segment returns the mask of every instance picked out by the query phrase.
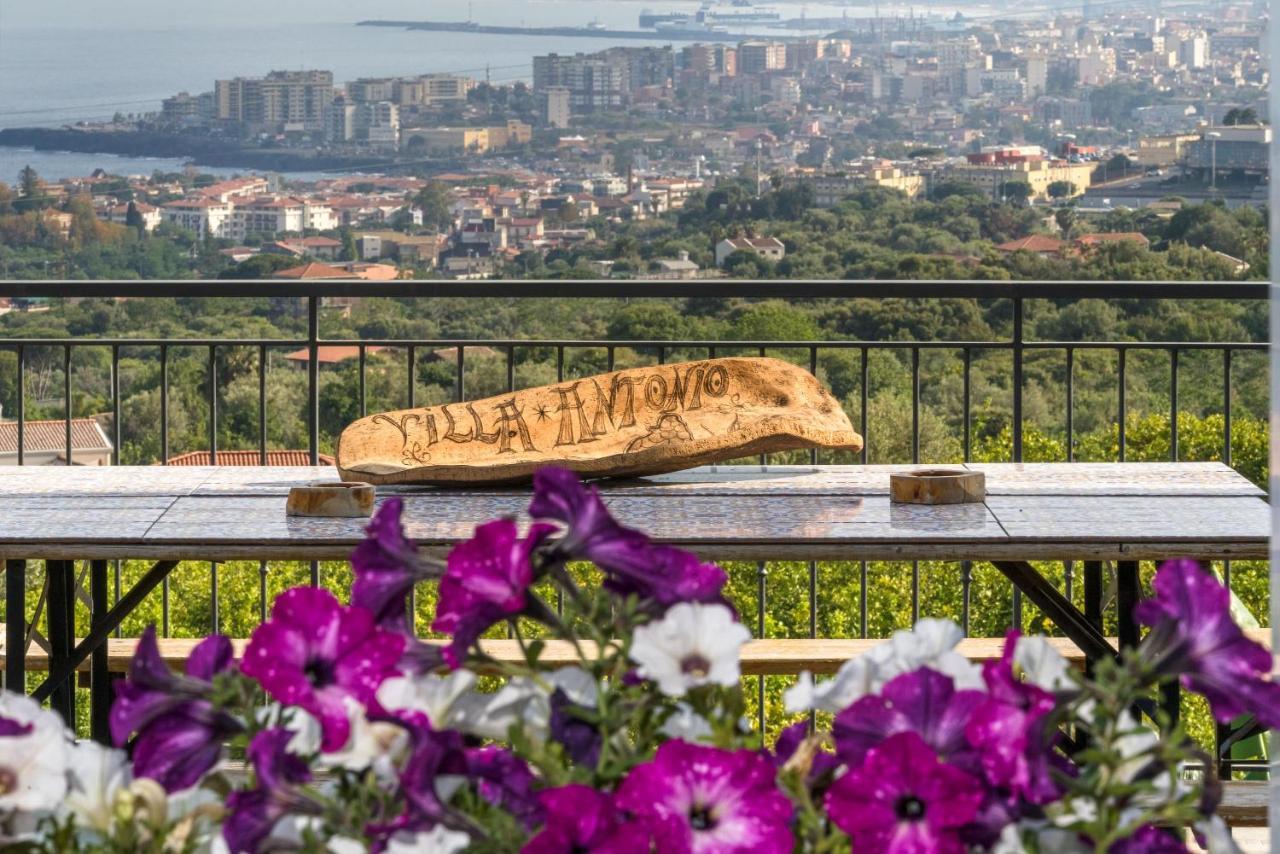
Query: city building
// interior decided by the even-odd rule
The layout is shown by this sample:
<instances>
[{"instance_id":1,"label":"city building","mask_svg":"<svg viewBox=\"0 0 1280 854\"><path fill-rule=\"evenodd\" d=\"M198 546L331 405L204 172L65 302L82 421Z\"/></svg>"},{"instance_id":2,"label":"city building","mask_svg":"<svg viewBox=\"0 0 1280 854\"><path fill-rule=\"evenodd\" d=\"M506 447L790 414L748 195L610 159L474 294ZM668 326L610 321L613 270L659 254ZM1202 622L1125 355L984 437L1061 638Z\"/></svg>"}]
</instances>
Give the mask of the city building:
<instances>
[{"instance_id":1,"label":"city building","mask_svg":"<svg viewBox=\"0 0 1280 854\"><path fill-rule=\"evenodd\" d=\"M785 69L787 65L787 47L786 42L754 41L739 43L737 51L737 65L740 74L758 74L766 72Z\"/></svg>"},{"instance_id":2,"label":"city building","mask_svg":"<svg viewBox=\"0 0 1280 854\"><path fill-rule=\"evenodd\" d=\"M963 162L949 164L941 170L940 180L965 183L981 188L996 199L1006 198L1009 184L1024 183L1030 186L1029 199L1049 198L1049 186L1058 183L1070 184L1070 196L1082 195L1091 185L1096 163L1048 159L1038 146L998 148L967 156Z\"/></svg>"},{"instance_id":3,"label":"city building","mask_svg":"<svg viewBox=\"0 0 1280 854\"><path fill-rule=\"evenodd\" d=\"M409 153L419 152L423 154L480 154L489 151L489 131L485 128L442 128L421 128L403 129L402 134L402 147Z\"/></svg>"},{"instance_id":4,"label":"city building","mask_svg":"<svg viewBox=\"0 0 1280 854\"><path fill-rule=\"evenodd\" d=\"M1272 139L1272 129L1269 125L1203 126L1198 132L1198 138L1187 147L1187 163L1189 167L1208 171L1216 168L1219 173L1237 171L1259 174L1266 173L1269 168L1269 151Z\"/></svg>"},{"instance_id":5,"label":"city building","mask_svg":"<svg viewBox=\"0 0 1280 854\"><path fill-rule=\"evenodd\" d=\"M547 126L554 128L566 128L570 126L572 113L571 102L571 90L564 86L548 86L539 93L540 116L543 123Z\"/></svg>"},{"instance_id":6,"label":"city building","mask_svg":"<svg viewBox=\"0 0 1280 854\"><path fill-rule=\"evenodd\" d=\"M624 107L630 87L630 68L628 63L620 62L616 55L612 58L599 55L576 54L571 56L552 54L533 58L533 90L539 94L552 87L568 89L571 113L576 115L619 110Z\"/></svg>"},{"instance_id":7,"label":"city building","mask_svg":"<svg viewBox=\"0 0 1280 854\"><path fill-rule=\"evenodd\" d=\"M715 245L715 258L717 267L722 267L728 258L736 251L744 251L751 252L764 259L774 262L782 260L785 255L785 245L779 240L772 237L744 237L740 238L725 238Z\"/></svg>"},{"instance_id":8,"label":"city building","mask_svg":"<svg viewBox=\"0 0 1280 854\"><path fill-rule=\"evenodd\" d=\"M332 71L306 70L302 71L273 71L261 78L238 78L215 81L214 100L217 120L236 123L250 129L273 131L325 131L328 127L328 113L335 97Z\"/></svg>"},{"instance_id":9,"label":"city building","mask_svg":"<svg viewBox=\"0 0 1280 854\"><path fill-rule=\"evenodd\" d=\"M825 208L834 207L850 195L872 187L882 187L897 190L914 199L922 193L925 187L925 178L919 174L909 174L887 162L854 171L821 173L802 179L811 184L814 191L814 201L817 206Z\"/></svg>"},{"instance_id":10,"label":"city building","mask_svg":"<svg viewBox=\"0 0 1280 854\"><path fill-rule=\"evenodd\" d=\"M191 231L200 239L230 237L230 222L234 207L231 203L211 198L197 197L172 201L162 206L165 221L184 229Z\"/></svg>"}]
</instances>

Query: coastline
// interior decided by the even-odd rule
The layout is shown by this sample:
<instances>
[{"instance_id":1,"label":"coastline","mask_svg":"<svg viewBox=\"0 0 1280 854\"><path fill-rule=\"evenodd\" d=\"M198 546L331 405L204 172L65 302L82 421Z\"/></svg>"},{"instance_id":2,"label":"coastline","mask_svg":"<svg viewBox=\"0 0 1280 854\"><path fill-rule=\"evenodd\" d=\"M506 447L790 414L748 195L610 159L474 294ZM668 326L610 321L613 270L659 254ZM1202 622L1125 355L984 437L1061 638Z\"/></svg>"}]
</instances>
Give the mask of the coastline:
<instances>
[{"instance_id":1,"label":"coastline","mask_svg":"<svg viewBox=\"0 0 1280 854\"><path fill-rule=\"evenodd\" d=\"M280 172L361 171L387 168L395 163L389 158L339 156L300 151L244 148L235 144L192 135L145 132L95 132L47 128L0 128L0 147L28 148L40 151L184 159L201 166Z\"/></svg>"}]
</instances>

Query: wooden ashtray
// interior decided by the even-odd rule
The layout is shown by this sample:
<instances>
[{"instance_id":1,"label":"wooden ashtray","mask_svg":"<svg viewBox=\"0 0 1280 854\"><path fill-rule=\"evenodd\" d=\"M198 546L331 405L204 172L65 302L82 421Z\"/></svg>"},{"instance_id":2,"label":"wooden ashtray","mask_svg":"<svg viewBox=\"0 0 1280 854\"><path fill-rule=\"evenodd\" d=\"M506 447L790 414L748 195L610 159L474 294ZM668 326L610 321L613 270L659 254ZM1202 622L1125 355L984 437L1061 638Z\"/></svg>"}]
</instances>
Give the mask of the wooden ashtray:
<instances>
[{"instance_id":1,"label":"wooden ashtray","mask_svg":"<svg viewBox=\"0 0 1280 854\"><path fill-rule=\"evenodd\" d=\"M361 482L319 481L291 488L286 505L287 516L352 518L371 517L375 502L375 489L373 485Z\"/></svg>"},{"instance_id":2,"label":"wooden ashtray","mask_svg":"<svg viewBox=\"0 0 1280 854\"><path fill-rule=\"evenodd\" d=\"M980 503L985 500L985 476L983 472L954 469L921 469L890 476L891 501L895 503L934 505Z\"/></svg>"}]
</instances>

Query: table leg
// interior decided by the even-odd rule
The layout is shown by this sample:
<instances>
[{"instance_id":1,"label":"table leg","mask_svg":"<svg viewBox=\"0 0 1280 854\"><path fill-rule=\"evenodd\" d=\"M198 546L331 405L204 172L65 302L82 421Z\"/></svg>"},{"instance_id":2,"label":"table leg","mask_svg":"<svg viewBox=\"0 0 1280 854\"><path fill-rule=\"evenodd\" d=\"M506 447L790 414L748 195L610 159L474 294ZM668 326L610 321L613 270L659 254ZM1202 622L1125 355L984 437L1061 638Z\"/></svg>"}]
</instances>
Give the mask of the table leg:
<instances>
[{"instance_id":1,"label":"table leg","mask_svg":"<svg viewBox=\"0 0 1280 854\"><path fill-rule=\"evenodd\" d=\"M74 640L74 565L73 561L46 561L46 571L48 575L48 595L47 604L50 650L50 671L64 671L66 676L51 686L50 692L36 699L50 699L51 708L60 714L69 727L75 727L75 665L69 661Z\"/></svg>"},{"instance_id":2,"label":"table leg","mask_svg":"<svg viewBox=\"0 0 1280 854\"><path fill-rule=\"evenodd\" d=\"M1083 614L1052 584L1026 561L996 561L992 563L1074 642L1081 648L1087 659L1095 660L1115 656L1116 651L1097 627Z\"/></svg>"},{"instance_id":3,"label":"table leg","mask_svg":"<svg viewBox=\"0 0 1280 854\"><path fill-rule=\"evenodd\" d=\"M1103 630L1102 600L1103 596L1103 565L1101 561L1084 561L1083 565L1084 571L1084 612L1086 619L1100 631Z\"/></svg>"},{"instance_id":4,"label":"table leg","mask_svg":"<svg viewBox=\"0 0 1280 854\"><path fill-rule=\"evenodd\" d=\"M1118 561L1117 566L1117 615L1119 640L1122 648L1137 647L1139 640L1139 634L1137 622L1134 616L1134 610L1141 598L1141 592L1139 574L1139 563L1135 561Z\"/></svg>"},{"instance_id":5,"label":"table leg","mask_svg":"<svg viewBox=\"0 0 1280 854\"><path fill-rule=\"evenodd\" d=\"M108 650L105 641L93 649L91 659L91 699L90 732L93 739L104 744L110 744L109 716L113 700L112 682L108 666ZM90 566L90 592L92 604L91 627L99 627L106 616L108 607L108 568L106 560L94 560Z\"/></svg>"},{"instance_id":6,"label":"table leg","mask_svg":"<svg viewBox=\"0 0 1280 854\"><path fill-rule=\"evenodd\" d=\"M67 653L57 664L51 663L49 676L31 695L40 702L49 699L65 685L72 684L76 669L96 649L105 644L109 636L129 614L133 612L147 595L159 585L177 565L178 561L159 561L150 568L137 583L121 596L117 603L103 614L102 619L93 624L83 640ZM51 627L55 608L50 608ZM67 586L71 585L71 579L67 578Z\"/></svg>"},{"instance_id":7,"label":"table leg","mask_svg":"<svg viewBox=\"0 0 1280 854\"><path fill-rule=\"evenodd\" d=\"M27 562L23 560L7 560L5 566L6 588L6 631L5 644L6 654L5 685L8 690L25 694L25 656L27 645L26 630L26 580Z\"/></svg>"}]
</instances>

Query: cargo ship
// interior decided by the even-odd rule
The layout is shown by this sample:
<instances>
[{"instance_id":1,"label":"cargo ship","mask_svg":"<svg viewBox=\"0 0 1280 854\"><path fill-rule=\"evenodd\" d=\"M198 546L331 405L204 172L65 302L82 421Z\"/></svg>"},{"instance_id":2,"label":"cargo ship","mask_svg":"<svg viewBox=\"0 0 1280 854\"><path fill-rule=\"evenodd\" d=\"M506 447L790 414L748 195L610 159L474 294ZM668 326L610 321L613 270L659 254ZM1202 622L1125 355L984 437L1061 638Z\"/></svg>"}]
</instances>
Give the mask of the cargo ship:
<instances>
[{"instance_id":1,"label":"cargo ship","mask_svg":"<svg viewBox=\"0 0 1280 854\"><path fill-rule=\"evenodd\" d=\"M767 7L740 7L728 9L704 3L698 11L693 13L674 10L667 12L656 12L650 9L642 10L639 17L639 26L643 28L656 28L662 25L679 24L690 30L705 26L734 24L773 23L781 20L780 12Z\"/></svg>"}]
</instances>

